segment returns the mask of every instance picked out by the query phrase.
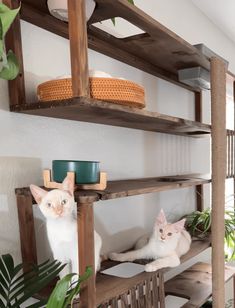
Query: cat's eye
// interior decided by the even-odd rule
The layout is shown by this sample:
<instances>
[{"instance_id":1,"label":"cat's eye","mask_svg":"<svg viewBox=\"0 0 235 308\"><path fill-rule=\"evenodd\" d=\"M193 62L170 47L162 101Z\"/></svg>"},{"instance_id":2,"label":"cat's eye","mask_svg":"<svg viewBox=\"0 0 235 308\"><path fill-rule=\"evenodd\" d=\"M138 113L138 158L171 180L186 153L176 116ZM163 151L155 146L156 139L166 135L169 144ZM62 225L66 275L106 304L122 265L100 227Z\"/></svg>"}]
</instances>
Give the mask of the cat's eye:
<instances>
[{"instance_id":1,"label":"cat's eye","mask_svg":"<svg viewBox=\"0 0 235 308\"><path fill-rule=\"evenodd\" d=\"M61 201L61 205L65 205L67 203L67 199L65 199Z\"/></svg>"},{"instance_id":2,"label":"cat's eye","mask_svg":"<svg viewBox=\"0 0 235 308\"><path fill-rule=\"evenodd\" d=\"M173 234L170 232L166 235L171 236Z\"/></svg>"},{"instance_id":3,"label":"cat's eye","mask_svg":"<svg viewBox=\"0 0 235 308\"><path fill-rule=\"evenodd\" d=\"M47 204L48 209L49 208L51 207L51 203L49 201Z\"/></svg>"},{"instance_id":4,"label":"cat's eye","mask_svg":"<svg viewBox=\"0 0 235 308\"><path fill-rule=\"evenodd\" d=\"M159 232L162 233L163 233L163 229L159 229Z\"/></svg>"}]
</instances>

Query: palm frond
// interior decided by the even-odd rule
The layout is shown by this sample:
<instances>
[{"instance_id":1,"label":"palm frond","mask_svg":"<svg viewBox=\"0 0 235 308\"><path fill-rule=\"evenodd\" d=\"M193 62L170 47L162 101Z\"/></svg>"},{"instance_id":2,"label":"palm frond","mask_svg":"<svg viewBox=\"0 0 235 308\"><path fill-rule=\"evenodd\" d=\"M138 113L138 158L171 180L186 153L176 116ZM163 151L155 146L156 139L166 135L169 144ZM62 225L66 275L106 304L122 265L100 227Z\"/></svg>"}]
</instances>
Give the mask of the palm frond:
<instances>
[{"instance_id":1,"label":"palm frond","mask_svg":"<svg viewBox=\"0 0 235 308\"><path fill-rule=\"evenodd\" d=\"M10 254L0 256L0 288L1 298L0 307L3 308L17 308L28 299L48 285L59 273L64 267L59 261L52 261L48 260L37 266L33 266L28 272L22 274L23 267L23 263L16 266L14 264L14 260ZM41 301L33 305L32 308L41 307L45 305L45 301Z\"/></svg>"}]
</instances>

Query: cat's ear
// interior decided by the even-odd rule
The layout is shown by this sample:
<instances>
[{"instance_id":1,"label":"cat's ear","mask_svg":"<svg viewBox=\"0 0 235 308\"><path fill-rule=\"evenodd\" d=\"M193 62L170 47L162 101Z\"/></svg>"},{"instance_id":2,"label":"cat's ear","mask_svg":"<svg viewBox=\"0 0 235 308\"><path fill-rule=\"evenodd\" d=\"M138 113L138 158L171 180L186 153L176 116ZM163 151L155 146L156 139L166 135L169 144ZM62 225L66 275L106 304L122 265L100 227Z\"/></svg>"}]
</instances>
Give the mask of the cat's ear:
<instances>
[{"instance_id":1,"label":"cat's ear","mask_svg":"<svg viewBox=\"0 0 235 308\"><path fill-rule=\"evenodd\" d=\"M167 221L163 210L161 209L159 214L156 219L156 224L159 225L166 225L167 223Z\"/></svg>"},{"instance_id":2,"label":"cat's ear","mask_svg":"<svg viewBox=\"0 0 235 308\"><path fill-rule=\"evenodd\" d=\"M35 185L30 185L30 190L34 198L38 205L39 204L40 204L42 200L42 199L47 193L47 191Z\"/></svg>"},{"instance_id":3,"label":"cat's ear","mask_svg":"<svg viewBox=\"0 0 235 308\"><path fill-rule=\"evenodd\" d=\"M74 194L74 178L68 175L67 175L62 184L63 190L68 191L71 196L75 195Z\"/></svg>"},{"instance_id":4,"label":"cat's ear","mask_svg":"<svg viewBox=\"0 0 235 308\"><path fill-rule=\"evenodd\" d=\"M184 228L185 223L186 219L183 219L177 222L172 225L175 231L177 232L181 232Z\"/></svg>"}]
</instances>

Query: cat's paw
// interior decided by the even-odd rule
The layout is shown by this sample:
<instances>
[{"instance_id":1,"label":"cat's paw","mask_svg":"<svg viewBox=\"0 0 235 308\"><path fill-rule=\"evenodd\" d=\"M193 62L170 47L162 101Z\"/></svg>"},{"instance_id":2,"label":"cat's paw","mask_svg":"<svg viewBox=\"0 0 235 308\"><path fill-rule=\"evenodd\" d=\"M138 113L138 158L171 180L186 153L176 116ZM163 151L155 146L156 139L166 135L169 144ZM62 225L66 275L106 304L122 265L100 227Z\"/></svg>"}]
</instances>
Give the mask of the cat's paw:
<instances>
[{"instance_id":1,"label":"cat's paw","mask_svg":"<svg viewBox=\"0 0 235 308\"><path fill-rule=\"evenodd\" d=\"M150 264L146 264L145 267L145 271L148 272L153 272L159 269L154 265Z\"/></svg>"},{"instance_id":2,"label":"cat's paw","mask_svg":"<svg viewBox=\"0 0 235 308\"><path fill-rule=\"evenodd\" d=\"M110 260L117 261L124 261L122 255L123 254L115 253L109 253L109 255L108 255Z\"/></svg>"}]
</instances>

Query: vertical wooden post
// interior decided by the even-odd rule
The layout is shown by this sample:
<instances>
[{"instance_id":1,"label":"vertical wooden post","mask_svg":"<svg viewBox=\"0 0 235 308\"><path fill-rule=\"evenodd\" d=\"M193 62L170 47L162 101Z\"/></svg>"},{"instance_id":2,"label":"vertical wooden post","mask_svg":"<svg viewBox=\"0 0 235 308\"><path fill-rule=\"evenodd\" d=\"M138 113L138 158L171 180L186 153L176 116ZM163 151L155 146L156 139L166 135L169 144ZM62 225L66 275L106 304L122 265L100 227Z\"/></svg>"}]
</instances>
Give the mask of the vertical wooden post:
<instances>
[{"instance_id":1,"label":"vertical wooden post","mask_svg":"<svg viewBox=\"0 0 235 308\"><path fill-rule=\"evenodd\" d=\"M234 167L233 172L233 186L234 184L233 192L234 196L233 194L234 205L233 203L234 207L234 212L235 210L235 148L234 150L234 164L233 169ZM234 109L234 127L233 125L234 133L235 133L235 80L233 83L233 101L234 107L233 105ZM235 146L235 140L234 142L234 148ZM234 279L234 285L235 283L235 277ZM235 284L234 286L234 291L235 289ZM235 134L234 136L233 138L235 138ZM235 298L234 296L234 300L235 302Z\"/></svg>"},{"instance_id":2,"label":"vertical wooden post","mask_svg":"<svg viewBox=\"0 0 235 308\"><path fill-rule=\"evenodd\" d=\"M10 106L21 105L26 103L25 92L24 72L23 61L23 57L21 37L20 22L20 18L18 15L6 35L6 39L5 41L7 50L11 49L15 54L18 60L20 66L20 70L19 74L16 79L9 81L9 88ZM16 8L20 6L20 0L3 0L3 3L9 7L10 8Z\"/></svg>"},{"instance_id":3,"label":"vertical wooden post","mask_svg":"<svg viewBox=\"0 0 235 308\"><path fill-rule=\"evenodd\" d=\"M33 207L32 197L29 192L25 192L21 193L16 192L17 202L18 214L19 226L20 236L21 248L22 260L24 264L24 271L27 271L29 264L37 264L37 256L36 245L34 225Z\"/></svg>"},{"instance_id":4,"label":"vertical wooden post","mask_svg":"<svg viewBox=\"0 0 235 308\"><path fill-rule=\"evenodd\" d=\"M203 185L197 185L196 188L196 205L197 211L203 211L204 207L204 189Z\"/></svg>"},{"instance_id":5,"label":"vertical wooden post","mask_svg":"<svg viewBox=\"0 0 235 308\"><path fill-rule=\"evenodd\" d=\"M85 308L94 308L96 305L95 279L94 254L94 222L93 207L93 203L77 203L78 209L78 231L79 253L79 273L82 274L85 272L87 266L92 266L93 270L93 275L83 284L80 296L81 301L81 305L78 307Z\"/></svg>"},{"instance_id":6,"label":"vertical wooden post","mask_svg":"<svg viewBox=\"0 0 235 308\"><path fill-rule=\"evenodd\" d=\"M200 122L202 122L202 92L197 92L193 93L195 94L195 121Z\"/></svg>"},{"instance_id":7,"label":"vertical wooden post","mask_svg":"<svg viewBox=\"0 0 235 308\"><path fill-rule=\"evenodd\" d=\"M227 132L228 143L227 150L227 169L228 167L227 177L230 178L231 176L231 134L230 130L225 131Z\"/></svg>"},{"instance_id":8,"label":"vertical wooden post","mask_svg":"<svg viewBox=\"0 0 235 308\"><path fill-rule=\"evenodd\" d=\"M89 96L89 87L88 64L88 56L87 52L88 48L87 37L86 16L85 11L85 0L68 0L69 31L70 46L71 64L72 83L73 95L74 97L85 96Z\"/></svg>"},{"instance_id":9,"label":"vertical wooden post","mask_svg":"<svg viewBox=\"0 0 235 308\"><path fill-rule=\"evenodd\" d=\"M195 92L195 120L199 122L202 122L202 92ZM198 185L195 187L196 193L196 207L198 211L203 211L204 207L204 197L203 199L204 193L204 186L202 185Z\"/></svg>"},{"instance_id":10,"label":"vertical wooden post","mask_svg":"<svg viewBox=\"0 0 235 308\"><path fill-rule=\"evenodd\" d=\"M164 275L162 270L160 270L158 276L159 274L159 296L160 304L160 308L165 308L165 291L164 286L165 284L164 279Z\"/></svg>"},{"instance_id":11,"label":"vertical wooden post","mask_svg":"<svg viewBox=\"0 0 235 308\"><path fill-rule=\"evenodd\" d=\"M213 308L220 308L225 306L225 299L224 272L225 268L224 263L224 227L225 191L226 165L226 88L226 67L223 61L215 57L212 57L211 62L211 102L212 124L212 280L213 302Z\"/></svg>"}]
</instances>

